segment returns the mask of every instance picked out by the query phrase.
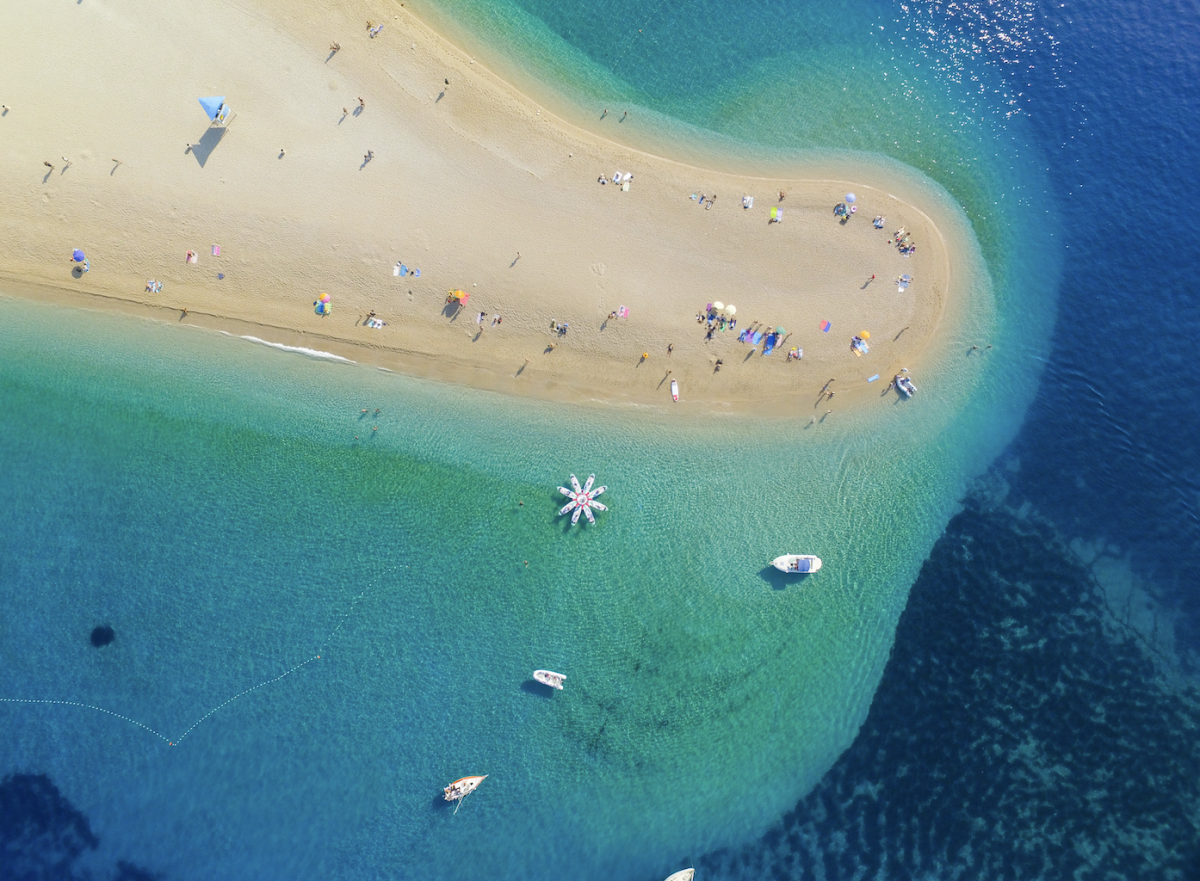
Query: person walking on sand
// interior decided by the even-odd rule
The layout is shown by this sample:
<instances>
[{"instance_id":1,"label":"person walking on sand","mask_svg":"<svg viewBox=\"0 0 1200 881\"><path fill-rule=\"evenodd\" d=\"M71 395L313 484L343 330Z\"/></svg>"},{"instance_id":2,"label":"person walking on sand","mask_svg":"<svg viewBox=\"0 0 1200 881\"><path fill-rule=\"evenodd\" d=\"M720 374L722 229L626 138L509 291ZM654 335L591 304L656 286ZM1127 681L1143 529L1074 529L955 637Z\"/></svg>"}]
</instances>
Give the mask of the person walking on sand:
<instances>
[{"instance_id":1,"label":"person walking on sand","mask_svg":"<svg viewBox=\"0 0 1200 881\"><path fill-rule=\"evenodd\" d=\"M363 98L359 96L358 100L360 109L365 109L365 102Z\"/></svg>"},{"instance_id":2,"label":"person walking on sand","mask_svg":"<svg viewBox=\"0 0 1200 881\"><path fill-rule=\"evenodd\" d=\"M668 344L667 351L668 356L672 355L673 349L673 344Z\"/></svg>"},{"instance_id":3,"label":"person walking on sand","mask_svg":"<svg viewBox=\"0 0 1200 881\"><path fill-rule=\"evenodd\" d=\"M331 42L330 47L331 53L335 54L339 51L341 47L339 42L333 41L335 42Z\"/></svg>"},{"instance_id":4,"label":"person walking on sand","mask_svg":"<svg viewBox=\"0 0 1200 881\"><path fill-rule=\"evenodd\" d=\"M55 166L49 161L44 161L44 166L48 167L52 172L55 168Z\"/></svg>"}]
</instances>

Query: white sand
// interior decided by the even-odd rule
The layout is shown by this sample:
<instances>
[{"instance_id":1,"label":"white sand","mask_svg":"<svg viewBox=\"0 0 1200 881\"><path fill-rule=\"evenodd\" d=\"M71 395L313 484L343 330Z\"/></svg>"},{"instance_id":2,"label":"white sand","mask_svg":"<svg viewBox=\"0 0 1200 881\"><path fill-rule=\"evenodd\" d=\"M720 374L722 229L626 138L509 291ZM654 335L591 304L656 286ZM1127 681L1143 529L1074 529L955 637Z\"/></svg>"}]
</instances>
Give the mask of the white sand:
<instances>
[{"instance_id":1,"label":"white sand","mask_svg":"<svg viewBox=\"0 0 1200 881\"><path fill-rule=\"evenodd\" d=\"M559 399L670 403L666 370L681 382L685 404L727 408L785 402L808 412L874 402L900 365L918 369L953 295L953 256L924 210L854 181L851 167L842 181L753 179L698 169L635 151L565 124L448 44L396 3L382 2L137 3L132 0L59 4L16 0L0 5L0 101L13 108L0 118L0 270L8 290L125 310L194 323L337 353L403 371L512 393ZM740 330L754 322L792 332L772 356L759 357L727 330L706 343L696 311L715 300L736 305ZM196 98L223 94L236 114L226 131L210 128ZM901 225L912 233L918 253L905 259L886 240ZM843 226L831 211L848 189L858 194L858 213ZM68 257L76 246L87 251L91 272L73 278ZM471 298L459 314L446 314L446 291L462 288ZM870 331L871 356L856 359L848 343L861 330ZM629 192L595 181L618 170L634 173ZM333 315L317 317L312 304L322 290L332 295ZM816 395L831 376L838 397L815 407ZM421 269L421 278L392 276L396 261ZM360 323L371 309L388 325L377 331ZM903 272L917 280L902 294L892 280ZM378 39L368 38L367 19L386 24ZM709 211L688 196L719 194ZM571 325L565 338L550 333L552 319ZM768 211L779 203L784 222L768 225ZM627 320L605 321L622 304L631 310ZM803 347L803 362L785 362L791 347ZM143 291L150 277L164 283L160 294ZM884 231L870 225L875 214L887 215ZM756 197L752 210L741 208L743 193Z\"/></svg>"}]
</instances>

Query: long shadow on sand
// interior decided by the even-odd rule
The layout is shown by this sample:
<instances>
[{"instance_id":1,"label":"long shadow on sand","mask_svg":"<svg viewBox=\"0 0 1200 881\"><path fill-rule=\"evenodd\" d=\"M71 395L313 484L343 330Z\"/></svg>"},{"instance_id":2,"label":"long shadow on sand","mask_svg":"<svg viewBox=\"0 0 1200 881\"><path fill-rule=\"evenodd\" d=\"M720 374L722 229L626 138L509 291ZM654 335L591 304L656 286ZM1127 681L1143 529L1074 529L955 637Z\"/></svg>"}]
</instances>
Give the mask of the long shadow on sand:
<instances>
[{"instance_id":1,"label":"long shadow on sand","mask_svg":"<svg viewBox=\"0 0 1200 881\"><path fill-rule=\"evenodd\" d=\"M192 144L191 152L201 167L205 166L212 153L225 135L226 129L220 126L212 126L207 129L199 142Z\"/></svg>"}]
</instances>

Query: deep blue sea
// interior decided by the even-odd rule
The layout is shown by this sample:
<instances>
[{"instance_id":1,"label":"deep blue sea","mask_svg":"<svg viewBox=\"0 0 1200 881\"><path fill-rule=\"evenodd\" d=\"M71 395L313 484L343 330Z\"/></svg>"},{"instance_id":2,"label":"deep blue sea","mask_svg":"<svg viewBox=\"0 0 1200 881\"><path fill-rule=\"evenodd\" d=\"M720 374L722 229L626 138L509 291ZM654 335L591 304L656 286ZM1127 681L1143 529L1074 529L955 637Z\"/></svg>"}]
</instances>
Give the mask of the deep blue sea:
<instances>
[{"instance_id":1,"label":"deep blue sea","mask_svg":"<svg viewBox=\"0 0 1200 881\"><path fill-rule=\"evenodd\" d=\"M701 878L1200 878L1200 520L1200 406L1190 392L1187 351L1200 326L1192 212L1200 196L1200 12L1195 3L763 2L716 0L430 0L415 11L567 119L617 140L705 163L776 169L854 162L908 176L943 200L977 243L976 312L936 356L922 421L898 411L808 441L767 424L650 422L634 414L512 402L196 331L0 299L0 744L0 876L18 878L659 878L690 864ZM554 518L558 486L571 473L597 472L613 504L596 529L570 529ZM821 547L827 570L802 586L778 580L762 567L783 542ZM469 772L492 775L456 816L440 805L440 786ZM550 696L527 681L534 666L566 671L568 689ZM979 337L995 342L995 360L975 368L967 347ZM113 626L113 643L96 649L88 639L96 625ZM599 117L603 107L631 110L628 125Z\"/></svg>"}]
</instances>

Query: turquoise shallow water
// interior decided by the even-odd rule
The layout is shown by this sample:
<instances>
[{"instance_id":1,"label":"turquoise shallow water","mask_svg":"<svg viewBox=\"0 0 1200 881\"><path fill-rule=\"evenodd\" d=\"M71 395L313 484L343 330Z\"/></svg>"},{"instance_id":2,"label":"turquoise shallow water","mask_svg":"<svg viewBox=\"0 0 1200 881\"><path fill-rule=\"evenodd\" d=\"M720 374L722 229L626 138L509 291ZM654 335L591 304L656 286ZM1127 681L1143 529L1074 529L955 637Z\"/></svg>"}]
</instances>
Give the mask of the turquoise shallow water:
<instances>
[{"instance_id":1,"label":"turquoise shallow water","mask_svg":"<svg viewBox=\"0 0 1200 881\"><path fill-rule=\"evenodd\" d=\"M554 407L410 381L376 369L312 359L211 333L3 300L4 521L0 549L5 619L3 714L16 767L44 769L90 816L107 847L146 858L174 877L232 876L248 867L263 877L371 877L382 866L406 864L414 877L464 877L482 870L508 877L559 877L583 857L597 878L658 871L672 858L749 835L809 786L848 740L866 707L919 556L910 549L935 539L961 475L932 464L955 446L945 424L894 406L864 430L830 426L819 442L797 422L718 420L697 425L643 413ZM558 482L593 469L608 486L611 510L585 531L556 518ZM789 547L819 548L827 567L808 583L782 582L764 564ZM479 770L493 775L454 819L435 800L447 780ZM538 665L568 673L568 690L549 699L526 682ZM112 624L118 639L98 652L86 639L96 624ZM437 863L448 846L464 857L455 869ZM556 846L536 840L537 829L557 829Z\"/></svg>"},{"instance_id":2,"label":"turquoise shallow water","mask_svg":"<svg viewBox=\"0 0 1200 881\"><path fill-rule=\"evenodd\" d=\"M589 106L628 99L646 122L615 137L707 163L819 173L855 162L864 175L897 177L945 210L950 233L965 241L967 318L932 351L919 398L806 430L804 417L684 420L671 411L541 405L409 380L383 371L299 355L195 330L0 299L0 465L0 595L5 607L0 705L14 768L46 772L91 819L108 858L128 854L171 877L618 878L663 875L708 849L750 839L807 791L848 744L871 702L908 589L965 487L1015 432L1038 379L1052 318L1059 259L1039 165L987 67L968 73L912 67L931 47L861 35L879 26L883 6L767 8L759 17L706 3L673 15L651 3L637 41L590 42L564 24L595 21L599 8L448 3L421 13L454 17L456 38L568 117L592 128ZM571 473L597 473L611 508L595 528L566 528L555 489ZM781 582L764 568L774 555L801 547L821 554L826 569L806 582ZM455 817L439 803L440 786L469 772L493 775ZM526 683L535 666L567 673L568 690L549 698ZM604 11L620 24L587 33L629 36L639 9ZM117 641L97 652L86 636L100 622L114 626ZM768 35L801 25L806 39L772 43ZM994 342L990 361L966 355L970 343Z\"/></svg>"}]
</instances>

